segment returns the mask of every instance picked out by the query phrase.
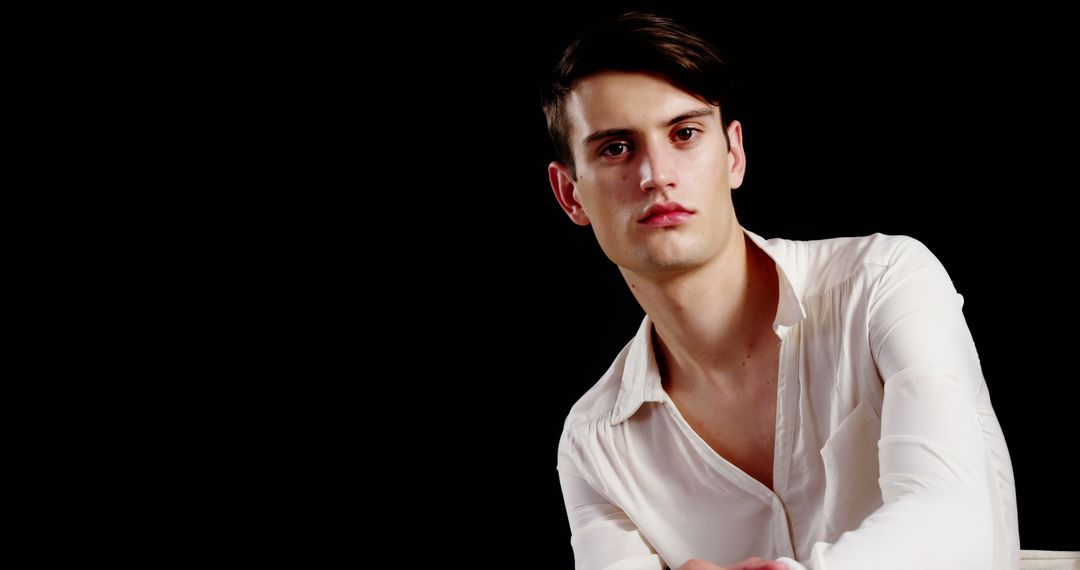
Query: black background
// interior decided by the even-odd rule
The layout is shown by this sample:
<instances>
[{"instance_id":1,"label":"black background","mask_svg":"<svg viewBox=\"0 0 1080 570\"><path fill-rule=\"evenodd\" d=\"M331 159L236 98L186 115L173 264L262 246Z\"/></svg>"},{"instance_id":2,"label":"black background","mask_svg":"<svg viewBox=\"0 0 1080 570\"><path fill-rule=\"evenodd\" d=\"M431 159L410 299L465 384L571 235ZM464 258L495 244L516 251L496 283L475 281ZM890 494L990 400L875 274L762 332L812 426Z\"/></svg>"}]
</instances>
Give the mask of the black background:
<instances>
[{"instance_id":1,"label":"black background","mask_svg":"<svg viewBox=\"0 0 1080 570\"><path fill-rule=\"evenodd\" d=\"M1076 64L1065 61L1065 39L1053 14L982 11L950 14L901 6L876 13L808 8L758 13L714 3L708 8L673 8L668 2L659 12L676 16L712 37L740 77L739 109L748 157L748 178L734 196L740 223L766 238L812 239L882 233L915 236L942 260L960 293L994 404L1008 441L1016 476L1022 548L1077 550L1075 515L1080 509L1071 463L1076 449L1072 254L1074 223L1071 193L1076 189L1074 100L1063 91ZM398 246L380 279L407 296L386 336L406 350L388 387L422 408L424 437L396 450L408 468L432 532L453 537L461 552L485 562L496 551L542 567L571 567L569 533L555 469L557 442L567 410L600 376L638 327L643 314L588 228L574 226L556 204L545 173L551 154L538 98L540 84L571 38L595 15L650 5L637 2L597 11L554 5L476 10L443 8L368 24L392 29L397 42L366 45L360 71L366 89L388 97L359 135L391 151L379 159L360 151L357 167L362 199L390 196L423 214L379 232L378 244ZM366 263L371 234L363 232L360 265Z\"/></svg>"}]
</instances>

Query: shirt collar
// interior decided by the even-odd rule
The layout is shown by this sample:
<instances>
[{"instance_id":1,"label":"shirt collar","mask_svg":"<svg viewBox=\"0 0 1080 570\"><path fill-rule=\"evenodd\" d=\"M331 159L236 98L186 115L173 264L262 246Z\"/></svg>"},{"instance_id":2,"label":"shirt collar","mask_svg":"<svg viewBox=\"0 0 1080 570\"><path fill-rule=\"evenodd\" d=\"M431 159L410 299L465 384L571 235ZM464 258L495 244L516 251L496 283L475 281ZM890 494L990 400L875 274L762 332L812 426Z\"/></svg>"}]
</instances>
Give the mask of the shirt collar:
<instances>
[{"instance_id":1,"label":"shirt collar","mask_svg":"<svg viewBox=\"0 0 1080 570\"><path fill-rule=\"evenodd\" d=\"M619 392L613 410L611 424L616 425L624 421L634 414L644 402L662 402L666 398L654 352L651 320L646 314L631 344L624 366ZM792 241L775 238L768 241L740 225L744 233L774 261L778 270L780 292L776 314L773 325L774 330L793 326L804 318L806 314L798 291L802 288L801 277L794 272L795 261Z\"/></svg>"}]
</instances>

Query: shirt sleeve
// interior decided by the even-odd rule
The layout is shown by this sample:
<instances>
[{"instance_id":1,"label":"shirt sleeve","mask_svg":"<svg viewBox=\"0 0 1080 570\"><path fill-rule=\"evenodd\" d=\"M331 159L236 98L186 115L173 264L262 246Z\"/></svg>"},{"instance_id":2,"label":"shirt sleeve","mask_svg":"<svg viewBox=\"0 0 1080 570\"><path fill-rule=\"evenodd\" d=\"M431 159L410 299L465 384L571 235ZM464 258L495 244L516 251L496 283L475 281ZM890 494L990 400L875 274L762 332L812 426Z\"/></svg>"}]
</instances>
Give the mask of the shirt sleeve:
<instances>
[{"instance_id":1,"label":"shirt sleeve","mask_svg":"<svg viewBox=\"0 0 1080 570\"><path fill-rule=\"evenodd\" d=\"M781 558L792 570L822 570L928 568L991 568L993 555L991 498L985 468L985 447L976 403L979 390L985 388L979 359L962 311L963 298L955 289L944 267L926 246L912 237L900 243L871 293L869 313L870 347L884 385L879 453L879 481L884 505L867 517L857 529L843 534L833 543L817 542L804 562Z\"/></svg>"},{"instance_id":2,"label":"shirt sleeve","mask_svg":"<svg viewBox=\"0 0 1080 570\"><path fill-rule=\"evenodd\" d=\"M636 526L622 510L608 501L580 476L568 451L567 437L565 432L559 447L558 469L562 491L572 534L571 539L577 570L663 570L666 566Z\"/></svg>"}]
</instances>

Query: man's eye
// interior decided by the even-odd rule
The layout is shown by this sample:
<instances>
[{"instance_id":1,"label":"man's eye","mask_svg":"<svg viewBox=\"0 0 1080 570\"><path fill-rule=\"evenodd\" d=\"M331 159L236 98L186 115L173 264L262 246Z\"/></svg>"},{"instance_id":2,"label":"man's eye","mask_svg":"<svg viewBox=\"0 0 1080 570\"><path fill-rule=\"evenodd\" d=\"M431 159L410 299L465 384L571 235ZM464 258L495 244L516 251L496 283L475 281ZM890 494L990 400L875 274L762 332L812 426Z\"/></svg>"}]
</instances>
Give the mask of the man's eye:
<instances>
[{"instance_id":1,"label":"man's eye","mask_svg":"<svg viewBox=\"0 0 1080 570\"><path fill-rule=\"evenodd\" d=\"M628 149L628 145L626 143L618 142L607 146L601 152L602 155L609 156L618 156L625 153Z\"/></svg>"},{"instance_id":2,"label":"man's eye","mask_svg":"<svg viewBox=\"0 0 1080 570\"><path fill-rule=\"evenodd\" d=\"M676 138L681 141L688 141L692 139L695 135L695 133L699 133L701 131L699 129L688 127L677 130L675 134Z\"/></svg>"}]
</instances>

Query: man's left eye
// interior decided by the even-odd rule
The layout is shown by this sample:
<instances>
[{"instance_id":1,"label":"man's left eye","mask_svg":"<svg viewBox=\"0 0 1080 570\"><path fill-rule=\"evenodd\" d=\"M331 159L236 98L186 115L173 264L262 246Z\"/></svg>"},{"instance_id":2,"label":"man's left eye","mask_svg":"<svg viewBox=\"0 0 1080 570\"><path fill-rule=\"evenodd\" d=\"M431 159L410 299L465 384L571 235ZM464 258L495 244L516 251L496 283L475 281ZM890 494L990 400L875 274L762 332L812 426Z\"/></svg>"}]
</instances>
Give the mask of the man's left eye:
<instances>
[{"instance_id":1,"label":"man's left eye","mask_svg":"<svg viewBox=\"0 0 1080 570\"><path fill-rule=\"evenodd\" d=\"M688 127L677 130L675 134L678 139L682 141L690 140L698 129Z\"/></svg>"}]
</instances>

